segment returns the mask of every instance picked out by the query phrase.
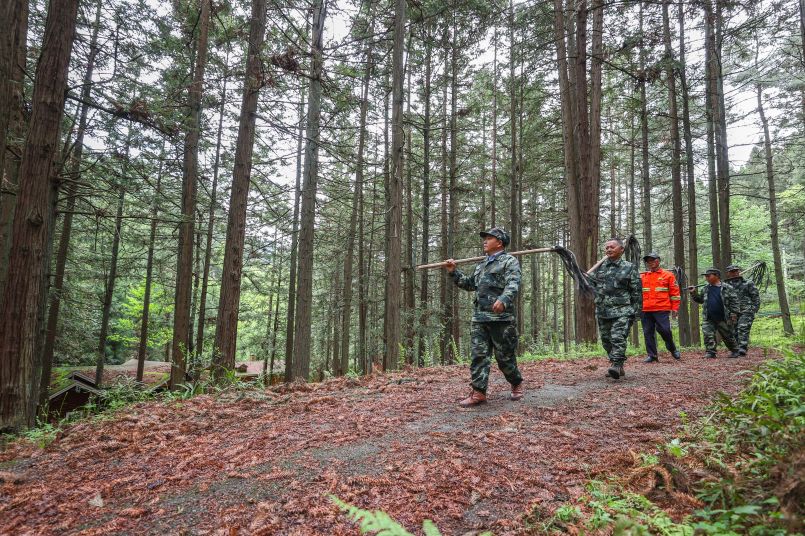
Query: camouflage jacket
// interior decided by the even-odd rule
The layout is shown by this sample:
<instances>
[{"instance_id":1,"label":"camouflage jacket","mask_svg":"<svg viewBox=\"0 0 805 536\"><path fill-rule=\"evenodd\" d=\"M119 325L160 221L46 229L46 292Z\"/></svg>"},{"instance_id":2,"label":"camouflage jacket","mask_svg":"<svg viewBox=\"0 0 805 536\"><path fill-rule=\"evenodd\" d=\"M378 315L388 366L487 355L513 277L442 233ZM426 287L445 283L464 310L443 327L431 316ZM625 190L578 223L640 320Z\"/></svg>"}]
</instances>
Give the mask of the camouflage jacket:
<instances>
[{"instance_id":1,"label":"camouflage jacket","mask_svg":"<svg viewBox=\"0 0 805 536\"><path fill-rule=\"evenodd\" d=\"M753 314L757 312L760 306L760 300L759 291L753 281L745 279L739 275L738 277L726 279L725 282L735 290L738 306L738 312L742 314L749 313Z\"/></svg>"},{"instance_id":2,"label":"camouflage jacket","mask_svg":"<svg viewBox=\"0 0 805 536\"><path fill-rule=\"evenodd\" d=\"M598 318L609 319L640 314L642 310L642 286L639 272L635 266L621 257L616 261L606 260L590 275L590 280L595 290L595 313Z\"/></svg>"},{"instance_id":3,"label":"camouflage jacket","mask_svg":"<svg viewBox=\"0 0 805 536\"><path fill-rule=\"evenodd\" d=\"M739 313L738 299L735 290L731 285L722 283L721 288L722 301L724 306L724 316L725 320L729 320L731 315ZM707 305L706 307L708 294L713 285L707 284L702 290L700 294L696 289L691 294L692 300L703 305L703 318L708 321Z\"/></svg>"},{"instance_id":4,"label":"camouflage jacket","mask_svg":"<svg viewBox=\"0 0 805 536\"><path fill-rule=\"evenodd\" d=\"M453 271L452 278L456 285L462 289L475 292L473 317L472 322L507 321L514 320L516 316L515 303L521 281L521 271L519 263L516 258L504 252L502 252L490 260L486 260L477 265L471 277L458 270ZM492 312L492 307L496 300L500 300L505 306L505 310L501 313Z\"/></svg>"}]
</instances>

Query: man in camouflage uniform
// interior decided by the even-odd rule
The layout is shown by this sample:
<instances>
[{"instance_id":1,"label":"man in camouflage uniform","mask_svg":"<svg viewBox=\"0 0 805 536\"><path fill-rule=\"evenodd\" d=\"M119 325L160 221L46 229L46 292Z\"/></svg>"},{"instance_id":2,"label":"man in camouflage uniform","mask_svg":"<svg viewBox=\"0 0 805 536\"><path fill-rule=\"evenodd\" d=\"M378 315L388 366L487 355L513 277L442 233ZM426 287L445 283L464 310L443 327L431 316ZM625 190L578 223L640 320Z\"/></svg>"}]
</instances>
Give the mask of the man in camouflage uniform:
<instances>
[{"instance_id":1,"label":"man in camouflage uniform","mask_svg":"<svg viewBox=\"0 0 805 536\"><path fill-rule=\"evenodd\" d=\"M471 383L472 393L458 404L463 407L472 407L486 402L486 393L491 365L490 357L493 350L499 367L512 387L510 398L514 400L522 399L524 392L523 379L517 365L515 354L518 343L518 335L516 327L515 304L521 281L521 272L518 260L504 251L509 242L509 236L503 229L495 228L479 233L483 240L483 250L487 257L475 269L472 275L466 275L457 269L453 259L446 261L446 267L455 284L462 289L475 292L474 309L471 325Z\"/></svg>"},{"instance_id":2,"label":"man in camouflage uniform","mask_svg":"<svg viewBox=\"0 0 805 536\"><path fill-rule=\"evenodd\" d=\"M755 316L760 306L760 300L759 291L753 281L745 279L741 276L742 269L738 266L733 265L726 267L727 275L725 282L733 288L736 294L738 307L737 319L734 326L734 333L739 355L744 357L747 353L750 333Z\"/></svg>"},{"instance_id":3,"label":"man in camouflage uniform","mask_svg":"<svg viewBox=\"0 0 805 536\"><path fill-rule=\"evenodd\" d=\"M642 288L640 276L636 266L622 258L625 246L620 239L614 238L605 243L606 260L590 274L596 292L595 303L595 311L601 340L611 364L607 374L616 380L625 376L624 365L626 358L626 348L629 329L642 312Z\"/></svg>"},{"instance_id":4,"label":"man in camouflage uniform","mask_svg":"<svg viewBox=\"0 0 805 536\"><path fill-rule=\"evenodd\" d=\"M729 321L737 320L738 306L737 298L733 288L729 285L722 284L720 277L721 273L719 269L711 268L702 274L708 282L700 294L695 286L688 287L692 300L703 305L703 311L702 332L706 349L705 358L715 358L717 349L716 332L720 334L725 344L731 351L728 357L735 358L739 356L738 348L734 338L733 331Z\"/></svg>"}]
</instances>

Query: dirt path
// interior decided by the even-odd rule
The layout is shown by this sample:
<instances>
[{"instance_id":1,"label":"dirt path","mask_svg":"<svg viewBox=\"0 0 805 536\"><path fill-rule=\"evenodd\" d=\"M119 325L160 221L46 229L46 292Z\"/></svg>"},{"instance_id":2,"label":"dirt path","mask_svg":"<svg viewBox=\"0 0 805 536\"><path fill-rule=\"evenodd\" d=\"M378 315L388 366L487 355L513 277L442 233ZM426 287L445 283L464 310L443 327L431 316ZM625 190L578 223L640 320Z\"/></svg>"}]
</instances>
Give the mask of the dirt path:
<instances>
[{"instance_id":1,"label":"dirt path","mask_svg":"<svg viewBox=\"0 0 805 536\"><path fill-rule=\"evenodd\" d=\"M696 418L718 391L735 393L745 381L744 370L754 368L763 357L708 360L686 354L680 363L667 359L651 366L632 359L625 380L606 379L604 359L524 364L523 373L529 385L525 399L517 402L506 401L507 385L498 371L493 374L489 403L476 409L457 409L454 401L467 390L467 367L435 368L357 380L334 380L288 393L230 393L217 399L207 395L177 404L145 403L119 414L114 420L75 425L43 451L18 444L0 455L0 534L353 534L358 533L328 500L328 493L365 508L382 508L411 530L432 518L445 534L465 534L489 528L499 535L522 532L523 514L536 507L547 513L581 492L590 475L622 472L629 451L651 450L679 427L681 411Z\"/></svg>"}]
</instances>

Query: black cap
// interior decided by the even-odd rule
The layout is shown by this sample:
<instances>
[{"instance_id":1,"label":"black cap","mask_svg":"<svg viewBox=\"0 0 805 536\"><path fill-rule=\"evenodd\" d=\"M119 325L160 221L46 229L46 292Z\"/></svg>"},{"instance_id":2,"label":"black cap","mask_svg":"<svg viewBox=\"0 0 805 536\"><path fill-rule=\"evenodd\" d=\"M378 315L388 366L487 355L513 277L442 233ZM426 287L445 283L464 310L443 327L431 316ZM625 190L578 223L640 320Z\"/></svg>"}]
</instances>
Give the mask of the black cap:
<instances>
[{"instance_id":1,"label":"black cap","mask_svg":"<svg viewBox=\"0 0 805 536\"><path fill-rule=\"evenodd\" d=\"M721 272L719 269L713 268L708 268L705 272L700 275L704 275L702 276L711 275L715 275L719 277L721 277Z\"/></svg>"},{"instance_id":2,"label":"black cap","mask_svg":"<svg viewBox=\"0 0 805 536\"><path fill-rule=\"evenodd\" d=\"M504 246L508 245L510 240L507 232L500 228L497 227L489 229L488 231L483 231L478 234L482 237L486 237L488 236L496 238L501 241Z\"/></svg>"},{"instance_id":3,"label":"black cap","mask_svg":"<svg viewBox=\"0 0 805 536\"><path fill-rule=\"evenodd\" d=\"M643 261L645 262L649 259L661 259L660 255L655 252L651 252L643 256Z\"/></svg>"},{"instance_id":4,"label":"black cap","mask_svg":"<svg viewBox=\"0 0 805 536\"><path fill-rule=\"evenodd\" d=\"M735 271L742 271L742 270L739 266L735 265L731 265L726 267L726 271L728 272Z\"/></svg>"}]
</instances>

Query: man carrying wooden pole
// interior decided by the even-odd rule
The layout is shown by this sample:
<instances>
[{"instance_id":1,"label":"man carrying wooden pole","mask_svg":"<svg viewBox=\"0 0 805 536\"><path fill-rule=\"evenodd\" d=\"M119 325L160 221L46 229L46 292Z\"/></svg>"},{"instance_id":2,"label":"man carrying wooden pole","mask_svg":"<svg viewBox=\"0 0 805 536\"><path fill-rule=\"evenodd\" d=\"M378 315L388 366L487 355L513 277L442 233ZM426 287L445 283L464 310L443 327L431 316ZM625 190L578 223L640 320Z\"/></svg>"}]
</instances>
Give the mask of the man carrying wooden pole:
<instances>
[{"instance_id":1,"label":"man carrying wooden pole","mask_svg":"<svg viewBox=\"0 0 805 536\"><path fill-rule=\"evenodd\" d=\"M515 354L518 343L515 304L521 281L521 272L519 263L515 257L504 251L509 242L509 236L503 229L493 228L479 234L483 239L483 250L486 255L476 267L472 275L466 275L456 268L455 259L446 260L442 265L459 288L475 292L474 309L471 326L471 384L472 390L469 396L458 403L462 407L472 407L485 403L493 349L499 367L512 387L510 400L520 400L524 394L524 383L516 362Z\"/></svg>"}]
</instances>

